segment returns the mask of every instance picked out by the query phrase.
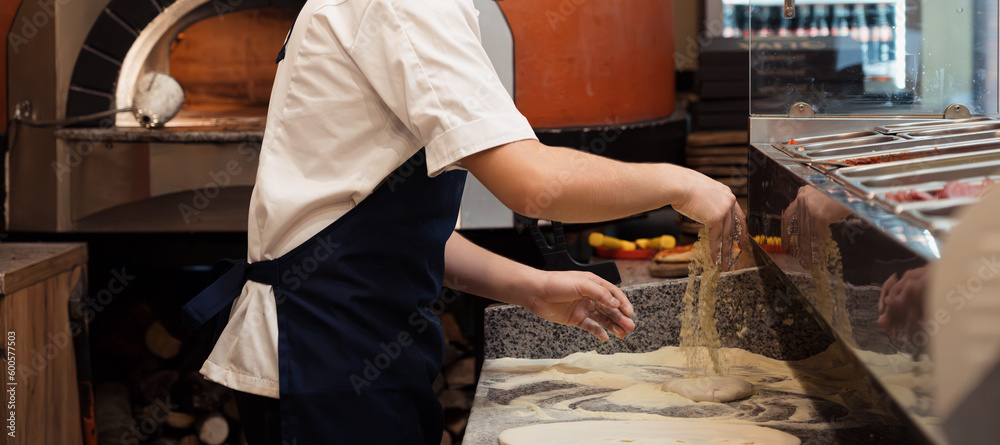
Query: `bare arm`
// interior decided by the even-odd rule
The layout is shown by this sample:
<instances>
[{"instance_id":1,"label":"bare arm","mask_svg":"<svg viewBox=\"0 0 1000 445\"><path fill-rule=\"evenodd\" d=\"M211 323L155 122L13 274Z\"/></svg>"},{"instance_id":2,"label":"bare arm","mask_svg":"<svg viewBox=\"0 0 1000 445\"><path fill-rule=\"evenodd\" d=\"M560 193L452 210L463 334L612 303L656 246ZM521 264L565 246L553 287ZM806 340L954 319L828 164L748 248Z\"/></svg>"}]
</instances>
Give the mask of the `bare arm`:
<instances>
[{"instance_id":1,"label":"bare arm","mask_svg":"<svg viewBox=\"0 0 1000 445\"><path fill-rule=\"evenodd\" d=\"M720 243L721 239L732 240L736 222L744 224L743 214L729 188L693 170L669 164L651 164L625 163L567 148L546 146L534 140L525 140L504 145L468 156L461 161L498 199L515 212L532 217L572 223L602 221L624 217L670 205L683 214L707 225L711 231L712 250L717 258L728 258L731 242Z\"/></svg>"},{"instance_id":2,"label":"bare arm","mask_svg":"<svg viewBox=\"0 0 1000 445\"><path fill-rule=\"evenodd\" d=\"M446 245L445 285L450 288L492 299L525 307L537 315L551 321L572 326L578 326L604 341L609 338L604 328L621 338L636 328L631 319L633 308L624 293L615 286L591 273L576 271L552 272L537 270L492 253L473 244L457 233L453 233Z\"/></svg>"}]
</instances>

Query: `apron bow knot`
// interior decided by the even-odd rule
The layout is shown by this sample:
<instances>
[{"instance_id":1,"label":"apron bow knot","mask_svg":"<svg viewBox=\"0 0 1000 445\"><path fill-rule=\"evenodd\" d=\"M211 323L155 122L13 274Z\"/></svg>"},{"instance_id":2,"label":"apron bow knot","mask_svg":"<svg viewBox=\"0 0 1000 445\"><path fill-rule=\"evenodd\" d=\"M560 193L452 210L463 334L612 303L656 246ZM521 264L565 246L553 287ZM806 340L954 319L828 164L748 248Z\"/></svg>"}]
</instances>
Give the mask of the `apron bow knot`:
<instances>
[{"instance_id":1,"label":"apron bow knot","mask_svg":"<svg viewBox=\"0 0 1000 445\"><path fill-rule=\"evenodd\" d=\"M189 331L193 331L203 325L239 297L247 280L274 286L280 282L280 274L277 260L268 260L250 263L245 260L237 260L227 259L221 261L214 266L213 271L216 275L222 274L217 280L187 303L183 308L183 324Z\"/></svg>"}]
</instances>

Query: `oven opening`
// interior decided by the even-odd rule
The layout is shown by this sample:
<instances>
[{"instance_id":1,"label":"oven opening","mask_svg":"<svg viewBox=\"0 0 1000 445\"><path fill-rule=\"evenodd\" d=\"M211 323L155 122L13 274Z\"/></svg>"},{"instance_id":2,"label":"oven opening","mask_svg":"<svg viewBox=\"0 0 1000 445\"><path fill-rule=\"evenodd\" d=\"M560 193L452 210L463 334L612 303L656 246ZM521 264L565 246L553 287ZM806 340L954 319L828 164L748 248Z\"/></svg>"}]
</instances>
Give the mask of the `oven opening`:
<instances>
[{"instance_id":1,"label":"oven opening","mask_svg":"<svg viewBox=\"0 0 1000 445\"><path fill-rule=\"evenodd\" d=\"M165 128L177 130L190 129L260 130L264 127L268 102L277 66L275 59L297 14L295 10L271 8L240 11L208 18L195 23L177 35L169 47L168 74L176 79L185 90L185 103L179 114L166 124Z\"/></svg>"}]
</instances>

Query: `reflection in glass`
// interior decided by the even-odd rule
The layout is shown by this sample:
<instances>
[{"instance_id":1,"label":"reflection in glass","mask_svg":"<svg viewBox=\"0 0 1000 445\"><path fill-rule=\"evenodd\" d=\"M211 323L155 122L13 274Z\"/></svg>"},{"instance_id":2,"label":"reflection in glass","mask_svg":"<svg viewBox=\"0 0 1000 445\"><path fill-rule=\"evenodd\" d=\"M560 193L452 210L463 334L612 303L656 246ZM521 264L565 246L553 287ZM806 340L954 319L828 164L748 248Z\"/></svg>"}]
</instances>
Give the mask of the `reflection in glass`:
<instances>
[{"instance_id":1,"label":"reflection in glass","mask_svg":"<svg viewBox=\"0 0 1000 445\"><path fill-rule=\"evenodd\" d=\"M770 0L750 0L749 11L743 11L739 0L724 0L724 10L729 24L751 27L748 33L727 32L750 51L752 115L785 114L793 103L806 102L813 106L816 112L829 115L942 115L947 106L954 103L966 105L973 114L995 114L999 110L995 91L997 59L997 0L972 0L959 3L949 1L929 2L867 0L834 4L804 0L796 2L796 18L786 19L781 13L781 2Z\"/></svg>"}]
</instances>

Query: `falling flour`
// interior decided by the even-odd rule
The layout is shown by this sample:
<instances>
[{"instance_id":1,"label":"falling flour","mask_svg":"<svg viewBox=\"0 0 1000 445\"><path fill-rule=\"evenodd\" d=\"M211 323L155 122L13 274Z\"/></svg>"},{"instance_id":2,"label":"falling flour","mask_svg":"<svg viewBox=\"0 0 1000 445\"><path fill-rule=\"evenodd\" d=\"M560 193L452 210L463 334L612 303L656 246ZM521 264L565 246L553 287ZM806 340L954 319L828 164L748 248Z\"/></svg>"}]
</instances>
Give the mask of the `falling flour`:
<instances>
[{"instance_id":1,"label":"falling flour","mask_svg":"<svg viewBox=\"0 0 1000 445\"><path fill-rule=\"evenodd\" d=\"M709 371L703 352L707 352L713 373L721 376L724 372L719 352L720 345L719 336L715 321L716 299L716 289L720 273L720 267L711 260L708 228L701 228L695 247L695 253L689 266L689 277L687 287L683 298L682 327L679 344L687 359L687 365L690 375L694 376ZM696 292L698 296L697 308L694 301ZM695 278L701 274L700 286Z\"/></svg>"},{"instance_id":2,"label":"falling flour","mask_svg":"<svg viewBox=\"0 0 1000 445\"><path fill-rule=\"evenodd\" d=\"M499 437L499 444L504 445L534 445L538 444L559 445L575 445L625 443L636 445L683 444L691 445L724 443L738 445L759 444L782 445L797 445L801 443L799 439L787 433L769 428L752 425L724 423L715 422L711 423L695 420L671 420L667 421L584 421L549 423L509 429L502 432Z\"/></svg>"},{"instance_id":3,"label":"falling flour","mask_svg":"<svg viewBox=\"0 0 1000 445\"><path fill-rule=\"evenodd\" d=\"M837 243L833 240L831 228L827 226L812 240L813 252L811 252L810 271L815 287L815 294L806 296L811 298L812 302L823 318L827 320L840 335L841 339L852 346L856 346L854 339L846 305L847 299L840 251Z\"/></svg>"},{"instance_id":4,"label":"falling flour","mask_svg":"<svg viewBox=\"0 0 1000 445\"><path fill-rule=\"evenodd\" d=\"M664 385L662 390L674 392L694 401L728 402L746 398L753 394L753 385L742 379L724 376L726 370L722 362L719 336L715 319L717 300L716 291L721 271L719 265L711 260L708 228L701 228L694 255L689 267L689 278L683 301L682 325L680 345L687 359L688 378L676 380ZM696 285L696 276L701 275L700 285ZM698 296L697 308L694 301L696 291Z\"/></svg>"}]
</instances>

